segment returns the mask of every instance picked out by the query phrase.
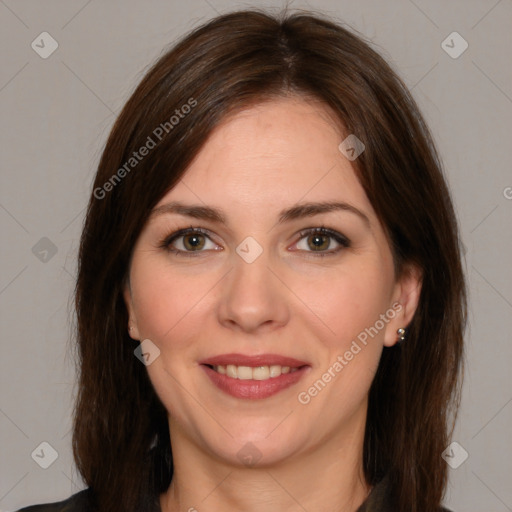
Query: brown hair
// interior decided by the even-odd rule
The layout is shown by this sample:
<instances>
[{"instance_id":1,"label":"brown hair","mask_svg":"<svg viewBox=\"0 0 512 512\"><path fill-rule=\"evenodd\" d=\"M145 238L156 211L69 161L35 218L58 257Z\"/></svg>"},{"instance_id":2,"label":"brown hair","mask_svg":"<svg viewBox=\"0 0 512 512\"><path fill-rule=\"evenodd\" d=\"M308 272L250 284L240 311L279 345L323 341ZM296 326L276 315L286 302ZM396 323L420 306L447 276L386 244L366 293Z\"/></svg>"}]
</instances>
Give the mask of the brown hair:
<instances>
[{"instance_id":1,"label":"brown hair","mask_svg":"<svg viewBox=\"0 0 512 512\"><path fill-rule=\"evenodd\" d=\"M388 235L398 273L411 261L424 273L418 310L408 328L407 341L391 348L385 348L370 392L363 458L367 482L372 486L389 473L392 510L412 512L428 512L438 509L447 483L447 468L441 456L452 433L460 398L466 299L456 218L432 138L409 91L385 61L363 38L335 23L310 13L282 13L279 17L253 10L221 15L190 33L156 62L130 97L111 131L98 168L82 234L76 291L79 385L74 415L73 452L78 469L95 496L98 510L143 510L142 497L166 491L172 476L172 458L166 412L149 380L145 366L133 355L135 346L127 333L127 313L122 294L133 248L151 210L164 194L177 183L212 131L228 114L277 96L293 94L316 98L328 105L348 132L356 134L367 148L353 164L361 183ZM154 146L142 157L141 146L150 147L150 138Z\"/></svg>"}]
</instances>

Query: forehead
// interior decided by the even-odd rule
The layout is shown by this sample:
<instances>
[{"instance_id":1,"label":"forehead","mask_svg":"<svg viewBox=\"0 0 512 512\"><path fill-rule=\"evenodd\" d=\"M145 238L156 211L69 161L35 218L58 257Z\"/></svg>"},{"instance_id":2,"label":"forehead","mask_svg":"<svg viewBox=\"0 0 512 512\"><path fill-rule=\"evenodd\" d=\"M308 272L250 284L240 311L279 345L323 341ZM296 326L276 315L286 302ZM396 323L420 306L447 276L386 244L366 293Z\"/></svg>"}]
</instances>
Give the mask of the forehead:
<instances>
[{"instance_id":1,"label":"forehead","mask_svg":"<svg viewBox=\"0 0 512 512\"><path fill-rule=\"evenodd\" d=\"M354 203L361 208L372 209L349 160L342 155L338 148L344 137L341 125L327 106L319 101L308 100L298 97L275 98L231 115L215 128L177 185L162 198L158 205L177 199L226 206L241 206L255 213L272 209L281 210L283 206L301 201L332 201L341 200Z\"/></svg>"}]
</instances>

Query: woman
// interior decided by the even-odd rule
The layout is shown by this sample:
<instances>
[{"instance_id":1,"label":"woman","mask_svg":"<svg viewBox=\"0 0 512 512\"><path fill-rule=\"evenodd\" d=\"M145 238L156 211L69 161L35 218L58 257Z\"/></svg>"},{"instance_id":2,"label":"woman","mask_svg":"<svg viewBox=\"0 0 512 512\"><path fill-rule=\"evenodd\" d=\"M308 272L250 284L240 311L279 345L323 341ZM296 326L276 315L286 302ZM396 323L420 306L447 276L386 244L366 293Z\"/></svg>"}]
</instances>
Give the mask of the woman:
<instances>
[{"instance_id":1,"label":"woman","mask_svg":"<svg viewBox=\"0 0 512 512\"><path fill-rule=\"evenodd\" d=\"M440 510L447 479L447 468L441 454L449 443L459 401L466 305L457 226L450 197L429 131L407 89L381 57L362 38L316 15L299 14L274 17L256 10L222 15L189 34L155 64L132 95L112 129L98 169L82 235L76 291L80 383L74 418L73 457L88 488L61 503L22 510L65 511L292 510L355 512L392 511L423 512Z\"/></svg>"}]
</instances>

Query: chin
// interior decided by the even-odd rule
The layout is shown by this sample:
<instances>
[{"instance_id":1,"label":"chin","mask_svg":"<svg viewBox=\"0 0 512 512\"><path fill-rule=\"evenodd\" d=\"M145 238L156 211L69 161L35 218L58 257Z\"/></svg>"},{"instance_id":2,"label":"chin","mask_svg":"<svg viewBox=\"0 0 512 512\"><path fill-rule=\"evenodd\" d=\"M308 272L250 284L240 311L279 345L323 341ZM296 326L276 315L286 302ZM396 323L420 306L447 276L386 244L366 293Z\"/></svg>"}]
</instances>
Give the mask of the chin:
<instances>
[{"instance_id":1,"label":"chin","mask_svg":"<svg viewBox=\"0 0 512 512\"><path fill-rule=\"evenodd\" d=\"M239 431L231 430L233 437L227 435L222 435L221 439L203 439L209 445L209 449L220 458L225 460L227 464L243 467L268 467L277 465L288 460L306 447L307 436L300 435L297 428L280 429L279 421L259 421L258 428L246 428L246 423L237 427Z\"/></svg>"}]
</instances>

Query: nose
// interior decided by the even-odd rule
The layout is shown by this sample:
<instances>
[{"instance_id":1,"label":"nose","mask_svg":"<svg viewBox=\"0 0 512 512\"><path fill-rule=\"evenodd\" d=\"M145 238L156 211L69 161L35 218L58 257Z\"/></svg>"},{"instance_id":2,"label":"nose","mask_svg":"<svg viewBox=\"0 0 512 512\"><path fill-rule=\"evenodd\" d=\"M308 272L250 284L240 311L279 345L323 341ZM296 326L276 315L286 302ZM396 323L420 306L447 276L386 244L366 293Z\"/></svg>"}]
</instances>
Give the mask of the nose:
<instances>
[{"instance_id":1,"label":"nose","mask_svg":"<svg viewBox=\"0 0 512 512\"><path fill-rule=\"evenodd\" d=\"M269 332L284 326L289 320L290 313L288 301L290 292L283 283L276 275L280 272L275 268L271 268L265 251L254 261L249 263L237 254L233 254L233 267L221 284L221 291L218 303L218 320L225 327L247 333L264 332Z\"/></svg>"}]
</instances>

